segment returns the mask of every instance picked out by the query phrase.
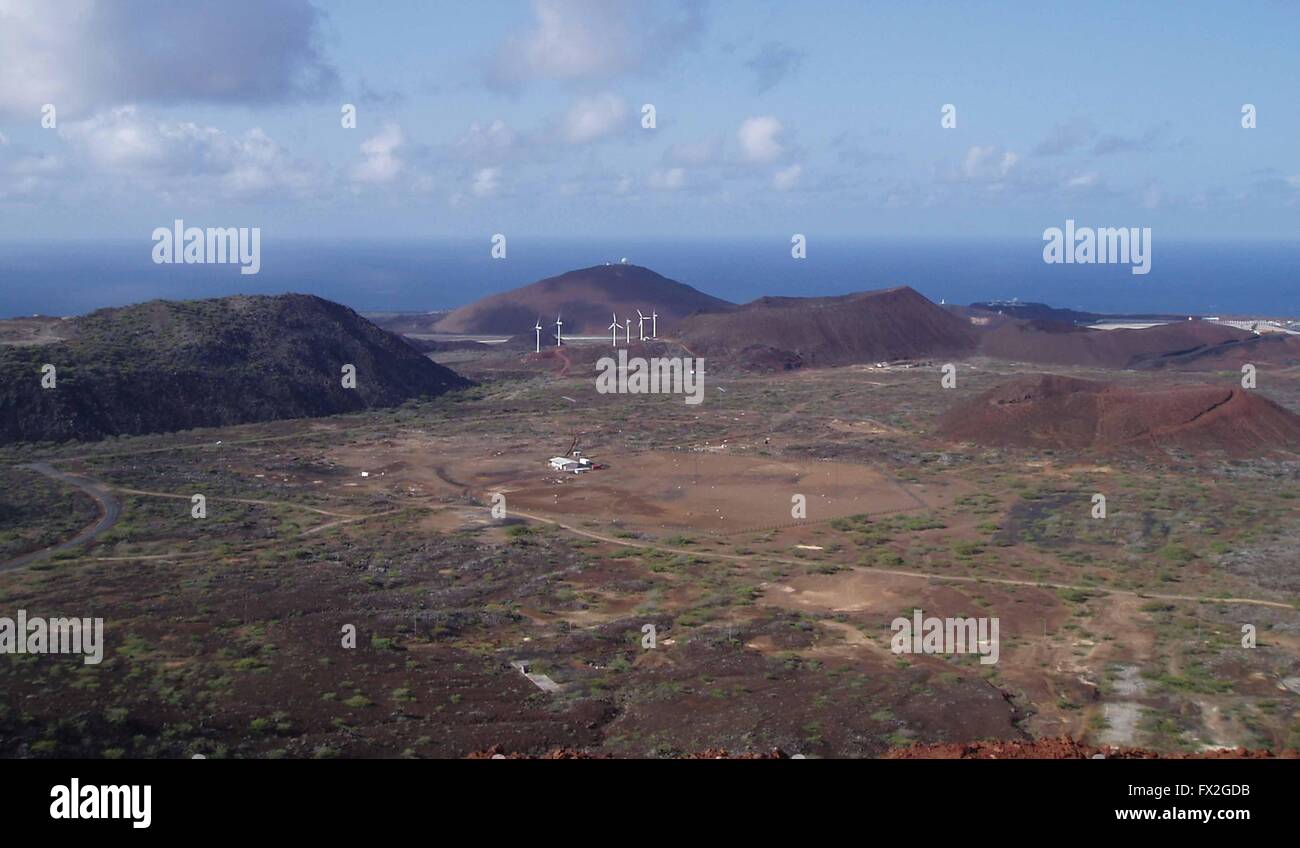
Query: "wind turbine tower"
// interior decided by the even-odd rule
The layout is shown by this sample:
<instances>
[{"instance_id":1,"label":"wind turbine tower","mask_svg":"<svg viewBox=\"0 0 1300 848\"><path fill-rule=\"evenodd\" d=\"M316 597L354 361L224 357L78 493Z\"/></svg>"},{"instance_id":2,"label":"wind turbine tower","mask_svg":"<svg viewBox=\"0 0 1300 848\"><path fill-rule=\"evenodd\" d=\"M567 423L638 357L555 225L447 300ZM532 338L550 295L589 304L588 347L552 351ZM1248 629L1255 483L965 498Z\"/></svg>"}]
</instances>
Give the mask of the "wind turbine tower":
<instances>
[{"instance_id":1,"label":"wind turbine tower","mask_svg":"<svg viewBox=\"0 0 1300 848\"><path fill-rule=\"evenodd\" d=\"M638 319L639 341L645 341L644 328L644 323L645 317L638 308L637 311L639 321Z\"/></svg>"},{"instance_id":2,"label":"wind turbine tower","mask_svg":"<svg viewBox=\"0 0 1300 848\"><path fill-rule=\"evenodd\" d=\"M536 351L534 352L540 353L540 333L541 327L539 318L536 323L535 327L536 335Z\"/></svg>"},{"instance_id":3,"label":"wind turbine tower","mask_svg":"<svg viewBox=\"0 0 1300 848\"><path fill-rule=\"evenodd\" d=\"M652 310L652 338L657 338L657 312Z\"/></svg>"},{"instance_id":4,"label":"wind turbine tower","mask_svg":"<svg viewBox=\"0 0 1300 848\"><path fill-rule=\"evenodd\" d=\"M617 326L618 328L616 313L613 313L613 320L609 328L611 329L611 343L615 348L617 344Z\"/></svg>"},{"instance_id":5,"label":"wind turbine tower","mask_svg":"<svg viewBox=\"0 0 1300 848\"><path fill-rule=\"evenodd\" d=\"M556 345L557 347L562 345L562 319L557 315L556 328L557 326L556 339Z\"/></svg>"}]
</instances>

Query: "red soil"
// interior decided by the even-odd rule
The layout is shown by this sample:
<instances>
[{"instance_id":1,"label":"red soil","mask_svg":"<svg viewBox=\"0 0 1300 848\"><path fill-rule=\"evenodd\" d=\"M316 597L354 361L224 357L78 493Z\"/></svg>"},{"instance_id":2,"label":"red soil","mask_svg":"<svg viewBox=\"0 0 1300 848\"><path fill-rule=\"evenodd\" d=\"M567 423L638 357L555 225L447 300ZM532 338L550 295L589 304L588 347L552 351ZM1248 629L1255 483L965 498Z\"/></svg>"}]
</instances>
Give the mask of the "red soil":
<instances>
[{"instance_id":1,"label":"red soil","mask_svg":"<svg viewBox=\"0 0 1300 848\"><path fill-rule=\"evenodd\" d=\"M612 759L609 754L593 754L573 749L559 748L545 754L536 756L518 753L507 753L500 745L481 751L472 752L467 759ZM732 753L722 747L682 755L679 759L786 759L790 757L779 749L773 749L767 752L751 753Z\"/></svg>"},{"instance_id":2,"label":"red soil","mask_svg":"<svg viewBox=\"0 0 1300 848\"><path fill-rule=\"evenodd\" d=\"M658 313L657 329L660 336L667 335L681 319L697 311L728 309L734 305L639 266L615 264L595 266L570 272L485 298L451 312L433 327L439 333L488 333L525 334L531 341L534 322L540 320L543 326L543 344L554 333L556 316L561 316L565 335L607 335L612 313L617 313L621 332L625 319L632 319L632 333L638 334L637 308L649 319L653 310ZM647 320L644 328L648 337L652 329L652 322Z\"/></svg>"},{"instance_id":3,"label":"red soil","mask_svg":"<svg viewBox=\"0 0 1300 848\"><path fill-rule=\"evenodd\" d=\"M995 388L949 410L940 420L939 432L949 440L997 446L1110 450L1127 448L1152 449L1175 447L1191 451L1222 451L1232 455L1250 455L1275 450L1300 450L1300 417L1259 395L1232 385L1200 385L1141 390L1092 381L1051 375L1022 378Z\"/></svg>"},{"instance_id":4,"label":"red soil","mask_svg":"<svg viewBox=\"0 0 1300 848\"><path fill-rule=\"evenodd\" d=\"M536 756L515 752L507 752L500 744L484 750L471 752L466 759L606 759L610 759L609 755L593 754L569 748L557 748L543 755Z\"/></svg>"},{"instance_id":5,"label":"red soil","mask_svg":"<svg viewBox=\"0 0 1300 848\"><path fill-rule=\"evenodd\" d=\"M883 759L1090 759L1094 758L1125 759L1300 759L1300 751L1287 749L1277 752L1239 748L1186 753L1182 752L1170 753L1138 748L1120 748L1109 746L1089 746L1068 737L1024 741L995 740L966 743L944 743L922 744L892 749L884 755ZM561 747L541 756L505 752L499 745L486 750L470 753L468 759L610 759L609 755L593 754ZM707 749L702 751L683 755L680 759L789 759L788 755L779 749L754 753L732 753L725 749Z\"/></svg>"},{"instance_id":6,"label":"red soil","mask_svg":"<svg viewBox=\"0 0 1300 848\"><path fill-rule=\"evenodd\" d=\"M1025 741L987 741L968 743L921 744L892 750L885 755L885 759L1091 759L1098 755L1108 759L1300 759L1300 752L1290 749L1275 753L1265 750L1252 750L1241 748L1226 750L1213 750L1191 753L1162 753L1145 749L1088 746L1067 737Z\"/></svg>"},{"instance_id":7,"label":"red soil","mask_svg":"<svg viewBox=\"0 0 1300 848\"><path fill-rule=\"evenodd\" d=\"M938 306L907 286L834 297L805 298L765 297L726 312L695 315L683 322L679 336L703 356L723 354L740 360L739 364L767 370L807 365L813 367L940 356L961 356L975 352L976 333L968 321Z\"/></svg>"}]
</instances>

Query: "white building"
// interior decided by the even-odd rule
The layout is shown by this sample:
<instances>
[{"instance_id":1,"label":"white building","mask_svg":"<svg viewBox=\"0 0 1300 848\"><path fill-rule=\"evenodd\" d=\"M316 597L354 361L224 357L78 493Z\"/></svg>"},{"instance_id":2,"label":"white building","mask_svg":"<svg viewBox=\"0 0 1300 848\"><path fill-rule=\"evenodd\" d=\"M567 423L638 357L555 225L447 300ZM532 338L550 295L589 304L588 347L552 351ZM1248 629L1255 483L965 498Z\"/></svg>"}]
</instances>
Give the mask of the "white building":
<instances>
[{"instance_id":1,"label":"white building","mask_svg":"<svg viewBox=\"0 0 1300 848\"><path fill-rule=\"evenodd\" d=\"M571 473L578 474L592 470L592 461L586 458L572 459L565 457L552 457L549 461L550 466L554 470Z\"/></svg>"}]
</instances>

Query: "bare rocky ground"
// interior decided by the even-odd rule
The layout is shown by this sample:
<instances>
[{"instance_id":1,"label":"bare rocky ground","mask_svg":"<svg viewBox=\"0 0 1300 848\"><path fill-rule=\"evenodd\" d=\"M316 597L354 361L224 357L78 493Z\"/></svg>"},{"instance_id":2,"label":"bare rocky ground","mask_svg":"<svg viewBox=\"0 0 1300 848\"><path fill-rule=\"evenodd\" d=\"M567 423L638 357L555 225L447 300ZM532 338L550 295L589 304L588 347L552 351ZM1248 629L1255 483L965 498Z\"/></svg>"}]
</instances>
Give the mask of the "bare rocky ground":
<instances>
[{"instance_id":1,"label":"bare rocky ground","mask_svg":"<svg viewBox=\"0 0 1300 848\"><path fill-rule=\"evenodd\" d=\"M655 757L743 755L867 756L1036 751L1035 742L1067 736L1091 756L1103 742L1167 754L1218 756L1220 746L1278 753L1300 746L1299 695L1285 683L1300 676L1294 535L1298 467L1284 458L1131 457L975 448L937 439L933 424L949 404L1007 379L1005 365L963 363L957 390L943 392L935 369L848 368L765 377L719 377L700 408L669 398L598 397L588 377L555 375L563 363L499 351L462 369L486 385L436 401L378 413L2 452L6 466L38 458L115 486L125 506L122 521L88 548L0 578L0 613L102 615L109 645L103 665L85 666L77 657L0 656L0 752L7 756L465 757L472 754ZM767 510L805 493L810 517L716 533L705 523L666 527L655 513L635 507L639 476L695 456L726 456L732 483L762 467L743 497ZM1002 624L1001 660L989 667L971 657L891 654L889 621L919 607L932 615L997 616ZM829 505L835 463L857 464L917 497L905 510ZM611 468L570 480L549 475L544 463L580 433L584 449ZM35 540L50 523L42 509L9 512L9 538ZM491 495L526 491L527 515L492 518ZM1300 409L1293 377L1267 382L1273 400ZM209 496L208 519L190 518L192 493ZM1108 518L1091 518L1093 493L1108 493ZM517 662L559 687L548 692L520 672ZM637 456L638 475L619 475L622 456ZM1123 375L1122 380L1166 380L1168 374ZM1255 628L1256 646L1243 646L1243 626ZM356 628L356 648L343 647L348 625ZM610 497L634 506L608 515ZM709 485L686 472L676 485Z\"/></svg>"},{"instance_id":2,"label":"bare rocky ground","mask_svg":"<svg viewBox=\"0 0 1300 848\"><path fill-rule=\"evenodd\" d=\"M1286 750L1276 753L1267 750L1227 749L1197 754L1164 753L1148 749L1085 745L1067 737L1029 741L993 742L977 742L965 744L921 744L888 750L883 759L1185 759L1191 757L1209 759L1300 759L1300 751ZM507 752L498 745L488 749L469 754L470 759L587 759L603 756L570 749L560 749L538 756ZM779 749L764 753L735 753L722 749L712 749L684 755L684 759L791 759L790 755Z\"/></svg>"},{"instance_id":3,"label":"bare rocky ground","mask_svg":"<svg viewBox=\"0 0 1300 848\"><path fill-rule=\"evenodd\" d=\"M890 751L885 757L889 759L1139 759L1172 758L1239 759L1300 758L1300 751L1288 750L1277 752L1239 748L1202 752L1194 754L1161 752L1140 748L1086 745L1068 738L1035 740L1028 742L979 742L961 745L921 745Z\"/></svg>"}]
</instances>

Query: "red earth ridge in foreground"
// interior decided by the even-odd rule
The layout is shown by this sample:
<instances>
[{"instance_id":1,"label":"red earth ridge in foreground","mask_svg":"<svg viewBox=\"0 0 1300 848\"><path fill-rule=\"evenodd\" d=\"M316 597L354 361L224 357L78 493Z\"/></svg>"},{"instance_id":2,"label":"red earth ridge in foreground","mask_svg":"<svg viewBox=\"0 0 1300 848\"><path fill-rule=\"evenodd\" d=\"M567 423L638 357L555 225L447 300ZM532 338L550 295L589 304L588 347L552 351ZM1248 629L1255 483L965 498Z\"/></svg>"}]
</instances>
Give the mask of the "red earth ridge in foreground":
<instances>
[{"instance_id":1,"label":"red earth ridge in foreground","mask_svg":"<svg viewBox=\"0 0 1300 848\"><path fill-rule=\"evenodd\" d=\"M1171 753L1139 748L1086 745L1067 736L1029 741L992 740L967 743L946 743L920 744L892 749L884 755L883 759L1203 759L1300 759L1300 751L1285 749L1276 753L1267 750L1237 749L1216 749L1191 753ZM595 754L564 748L539 756L505 752L499 745L485 750L471 753L468 759L613 759L609 755ZM790 755L779 749L763 752L730 752L725 749L708 749L683 755L679 759L790 759Z\"/></svg>"}]
</instances>

